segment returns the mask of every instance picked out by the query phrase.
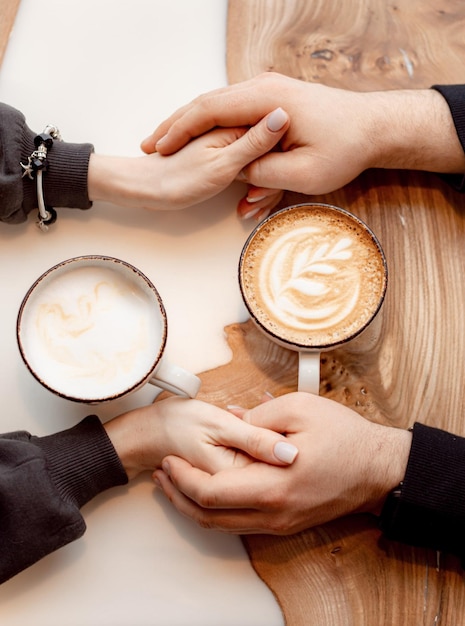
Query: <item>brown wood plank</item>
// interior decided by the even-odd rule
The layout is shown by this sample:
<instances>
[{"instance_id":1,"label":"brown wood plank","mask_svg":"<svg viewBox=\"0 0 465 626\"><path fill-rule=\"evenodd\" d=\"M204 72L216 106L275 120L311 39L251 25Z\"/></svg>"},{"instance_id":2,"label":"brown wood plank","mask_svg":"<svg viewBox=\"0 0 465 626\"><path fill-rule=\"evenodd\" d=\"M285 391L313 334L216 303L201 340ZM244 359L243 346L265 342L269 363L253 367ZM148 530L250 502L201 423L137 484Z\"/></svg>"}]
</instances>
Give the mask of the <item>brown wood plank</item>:
<instances>
[{"instance_id":1,"label":"brown wood plank","mask_svg":"<svg viewBox=\"0 0 465 626\"><path fill-rule=\"evenodd\" d=\"M1 65L8 42L11 30L12 29L17 12L20 0L0 0L0 17L1 15L0 24L0 65Z\"/></svg>"},{"instance_id":2,"label":"brown wood plank","mask_svg":"<svg viewBox=\"0 0 465 626\"><path fill-rule=\"evenodd\" d=\"M377 234L385 250L389 268L389 286L383 314L383 331L379 344L367 359L356 361L342 349L328 353L322 368L323 394L347 404L371 420L406 427L417 420L465 435L465 331L463 321L465 293L462 283L465 267L465 199L432 174L413 172L369 171L341 190L312 199L341 205L363 218ZM230 83L247 79L263 71L273 70L305 80L358 90L427 87L435 83L465 82L465 4L457 0L356 0L229 0L227 66ZM396 624L465 625L465 584L458 559L383 540L371 516L353 516L290 537L250 536L242 538L257 572L271 588L281 605L288 625L389 626ZM296 362L282 354L277 364L268 345L255 345L254 329L245 325L239 335L233 328L234 357L230 369L212 373L216 386L225 372L235 391L231 403L252 405L263 388L280 395L296 387ZM281 206L310 198L287 192ZM252 375L247 377L247 360L259 362L248 366ZM214 400L213 386L205 388ZM249 387L238 382L247 378Z\"/></svg>"},{"instance_id":3,"label":"brown wood plank","mask_svg":"<svg viewBox=\"0 0 465 626\"><path fill-rule=\"evenodd\" d=\"M227 47L227 70L230 83L246 79L262 72L271 70L306 80L359 90L395 88L426 87L437 82L465 82L465 6L461 0L356 0L230 0L228 12Z\"/></svg>"}]
</instances>

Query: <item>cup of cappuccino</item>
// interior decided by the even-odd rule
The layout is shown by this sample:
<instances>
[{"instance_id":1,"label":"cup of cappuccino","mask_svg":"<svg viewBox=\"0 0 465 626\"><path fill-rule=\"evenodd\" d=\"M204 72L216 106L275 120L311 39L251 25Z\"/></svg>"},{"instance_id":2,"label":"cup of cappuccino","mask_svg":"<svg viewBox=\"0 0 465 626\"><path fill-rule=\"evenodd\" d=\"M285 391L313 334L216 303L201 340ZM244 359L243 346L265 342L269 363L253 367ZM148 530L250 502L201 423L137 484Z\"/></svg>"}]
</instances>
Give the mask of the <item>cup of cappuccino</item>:
<instances>
[{"instance_id":1,"label":"cup of cappuccino","mask_svg":"<svg viewBox=\"0 0 465 626\"><path fill-rule=\"evenodd\" d=\"M161 297L152 282L138 269L122 260L107 256L91 255L68 259L49 269L34 282L23 299L17 319L17 341L22 358L30 372L45 387L59 396L78 402L94 404L120 398L138 389L148 382L160 388L182 396L196 397L201 380L193 374L167 361L163 354L167 339L167 316Z\"/></svg>"},{"instance_id":2,"label":"cup of cappuccino","mask_svg":"<svg viewBox=\"0 0 465 626\"><path fill-rule=\"evenodd\" d=\"M270 338L282 346L299 352L298 389L318 394L320 379L320 353L346 344L357 345L357 351L363 351L363 337L367 348L374 343L373 322L381 309L387 286L387 266L384 253L375 235L364 222L344 209L327 204L309 203L287 207L273 214L256 226L248 238L242 250L239 263L239 285L244 302L253 321Z\"/></svg>"}]
</instances>

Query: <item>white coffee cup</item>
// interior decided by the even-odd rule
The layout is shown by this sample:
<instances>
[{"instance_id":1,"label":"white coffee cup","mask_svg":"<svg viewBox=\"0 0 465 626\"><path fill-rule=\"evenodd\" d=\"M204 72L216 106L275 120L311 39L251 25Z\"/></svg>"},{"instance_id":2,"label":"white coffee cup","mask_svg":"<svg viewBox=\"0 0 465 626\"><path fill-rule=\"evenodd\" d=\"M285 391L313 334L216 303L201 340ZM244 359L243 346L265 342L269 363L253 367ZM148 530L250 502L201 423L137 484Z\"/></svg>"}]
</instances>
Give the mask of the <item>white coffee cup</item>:
<instances>
[{"instance_id":1,"label":"white coffee cup","mask_svg":"<svg viewBox=\"0 0 465 626\"><path fill-rule=\"evenodd\" d=\"M255 227L249 236L242 250L239 263L239 284L243 299L253 321L270 338L282 346L299 352L298 389L318 394L320 381L320 353L346 344L359 353L372 348L377 338L374 324L384 300L387 284L387 266L384 253L376 236L362 220L344 209L329 204L307 203L288 207L276 212Z\"/></svg>"},{"instance_id":2,"label":"white coffee cup","mask_svg":"<svg viewBox=\"0 0 465 626\"><path fill-rule=\"evenodd\" d=\"M17 320L17 340L21 355L30 372L45 387L57 395L78 402L93 404L117 399L135 391L148 382L160 388L182 396L196 397L201 380L193 374L167 361L163 354L167 339L167 316L161 297L152 282L139 270L125 261L103 255L91 255L72 258L55 265L39 277L30 288L22 301Z\"/></svg>"}]
</instances>

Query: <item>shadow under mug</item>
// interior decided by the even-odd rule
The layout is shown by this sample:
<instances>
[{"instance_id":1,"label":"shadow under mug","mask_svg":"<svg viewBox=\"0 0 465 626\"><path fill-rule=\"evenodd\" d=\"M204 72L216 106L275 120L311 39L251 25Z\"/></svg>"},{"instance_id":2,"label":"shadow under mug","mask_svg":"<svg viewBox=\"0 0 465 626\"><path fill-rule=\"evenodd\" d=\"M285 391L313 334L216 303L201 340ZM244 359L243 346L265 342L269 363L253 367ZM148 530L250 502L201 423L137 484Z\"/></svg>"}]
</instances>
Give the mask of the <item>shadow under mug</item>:
<instances>
[{"instance_id":1,"label":"shadow under mug","mask_svg":"<svg viewBox=\"0 0 465 626\"><path fill-rule=\"evenodd\" d=\"M135 391L148 382L157 387L185 397L196 397L201 380L192 373L167 361L163 355L167 339L167 316L161 297L152 282L137 268L117 258L99 255L89 255L68 259L49 269L36 280L24 297L17 317L17 340L22 359L33 376L45 387L54 393L67 399L88 404L95 404L120 398Z\"/></svg>"},{"instance_id":2,"label":"shadow under mug","mask_svg":"<svg viewBox=\"0 0 465 626\"><path fill-rule=\"evenodd\" d=\"M332 205L319 203L307 203L287 207L274 213L255 227L244 244L239 261L239 284L243 300L254 323L272 340L283 347L299 352L298 390L318 394L320 383L320 353L347 344L355 352L363 352L372 348L377 341L379 329L373 322L377 319L385 296L387 285L387 263L380 243L369 227L360 219L346 210Z\"/></svg>"}]
</instances>

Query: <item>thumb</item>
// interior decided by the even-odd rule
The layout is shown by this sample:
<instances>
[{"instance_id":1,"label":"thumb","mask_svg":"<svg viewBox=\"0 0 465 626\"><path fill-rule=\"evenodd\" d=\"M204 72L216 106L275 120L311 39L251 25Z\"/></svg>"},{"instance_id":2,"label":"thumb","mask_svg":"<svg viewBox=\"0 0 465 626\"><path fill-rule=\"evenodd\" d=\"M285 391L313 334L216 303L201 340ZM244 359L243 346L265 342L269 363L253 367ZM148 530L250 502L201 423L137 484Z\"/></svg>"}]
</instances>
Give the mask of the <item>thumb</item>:
<instances>
[{"instance_id":1,"label":"thumb","mask_svg":"<svg viewBox=\"0 0 465 626\"><path fill-rule=\"evenodd\" d=\"M225 149L230 163L235 165L239 171L249 163L269 152L283 136L289 127L290 122L289 115L281 108L277 108L269 114L254 126L249 129L244 135L232 143Z\"/></svg>"},{"instance_id":2,"label":"thumb","mask_svg":"<svg viewBox=\"0 0 465 626\"><path fill-rule=\"evenodd\" d=\"M221 441L222 445L240 450L244 452L253 458L268 463L278 465L287 465L293 463L298 454L298 448L289 442L284 435L267 428L261 428L241 420L233 419L223 426Z\"/></svg>"}]
</instances>

